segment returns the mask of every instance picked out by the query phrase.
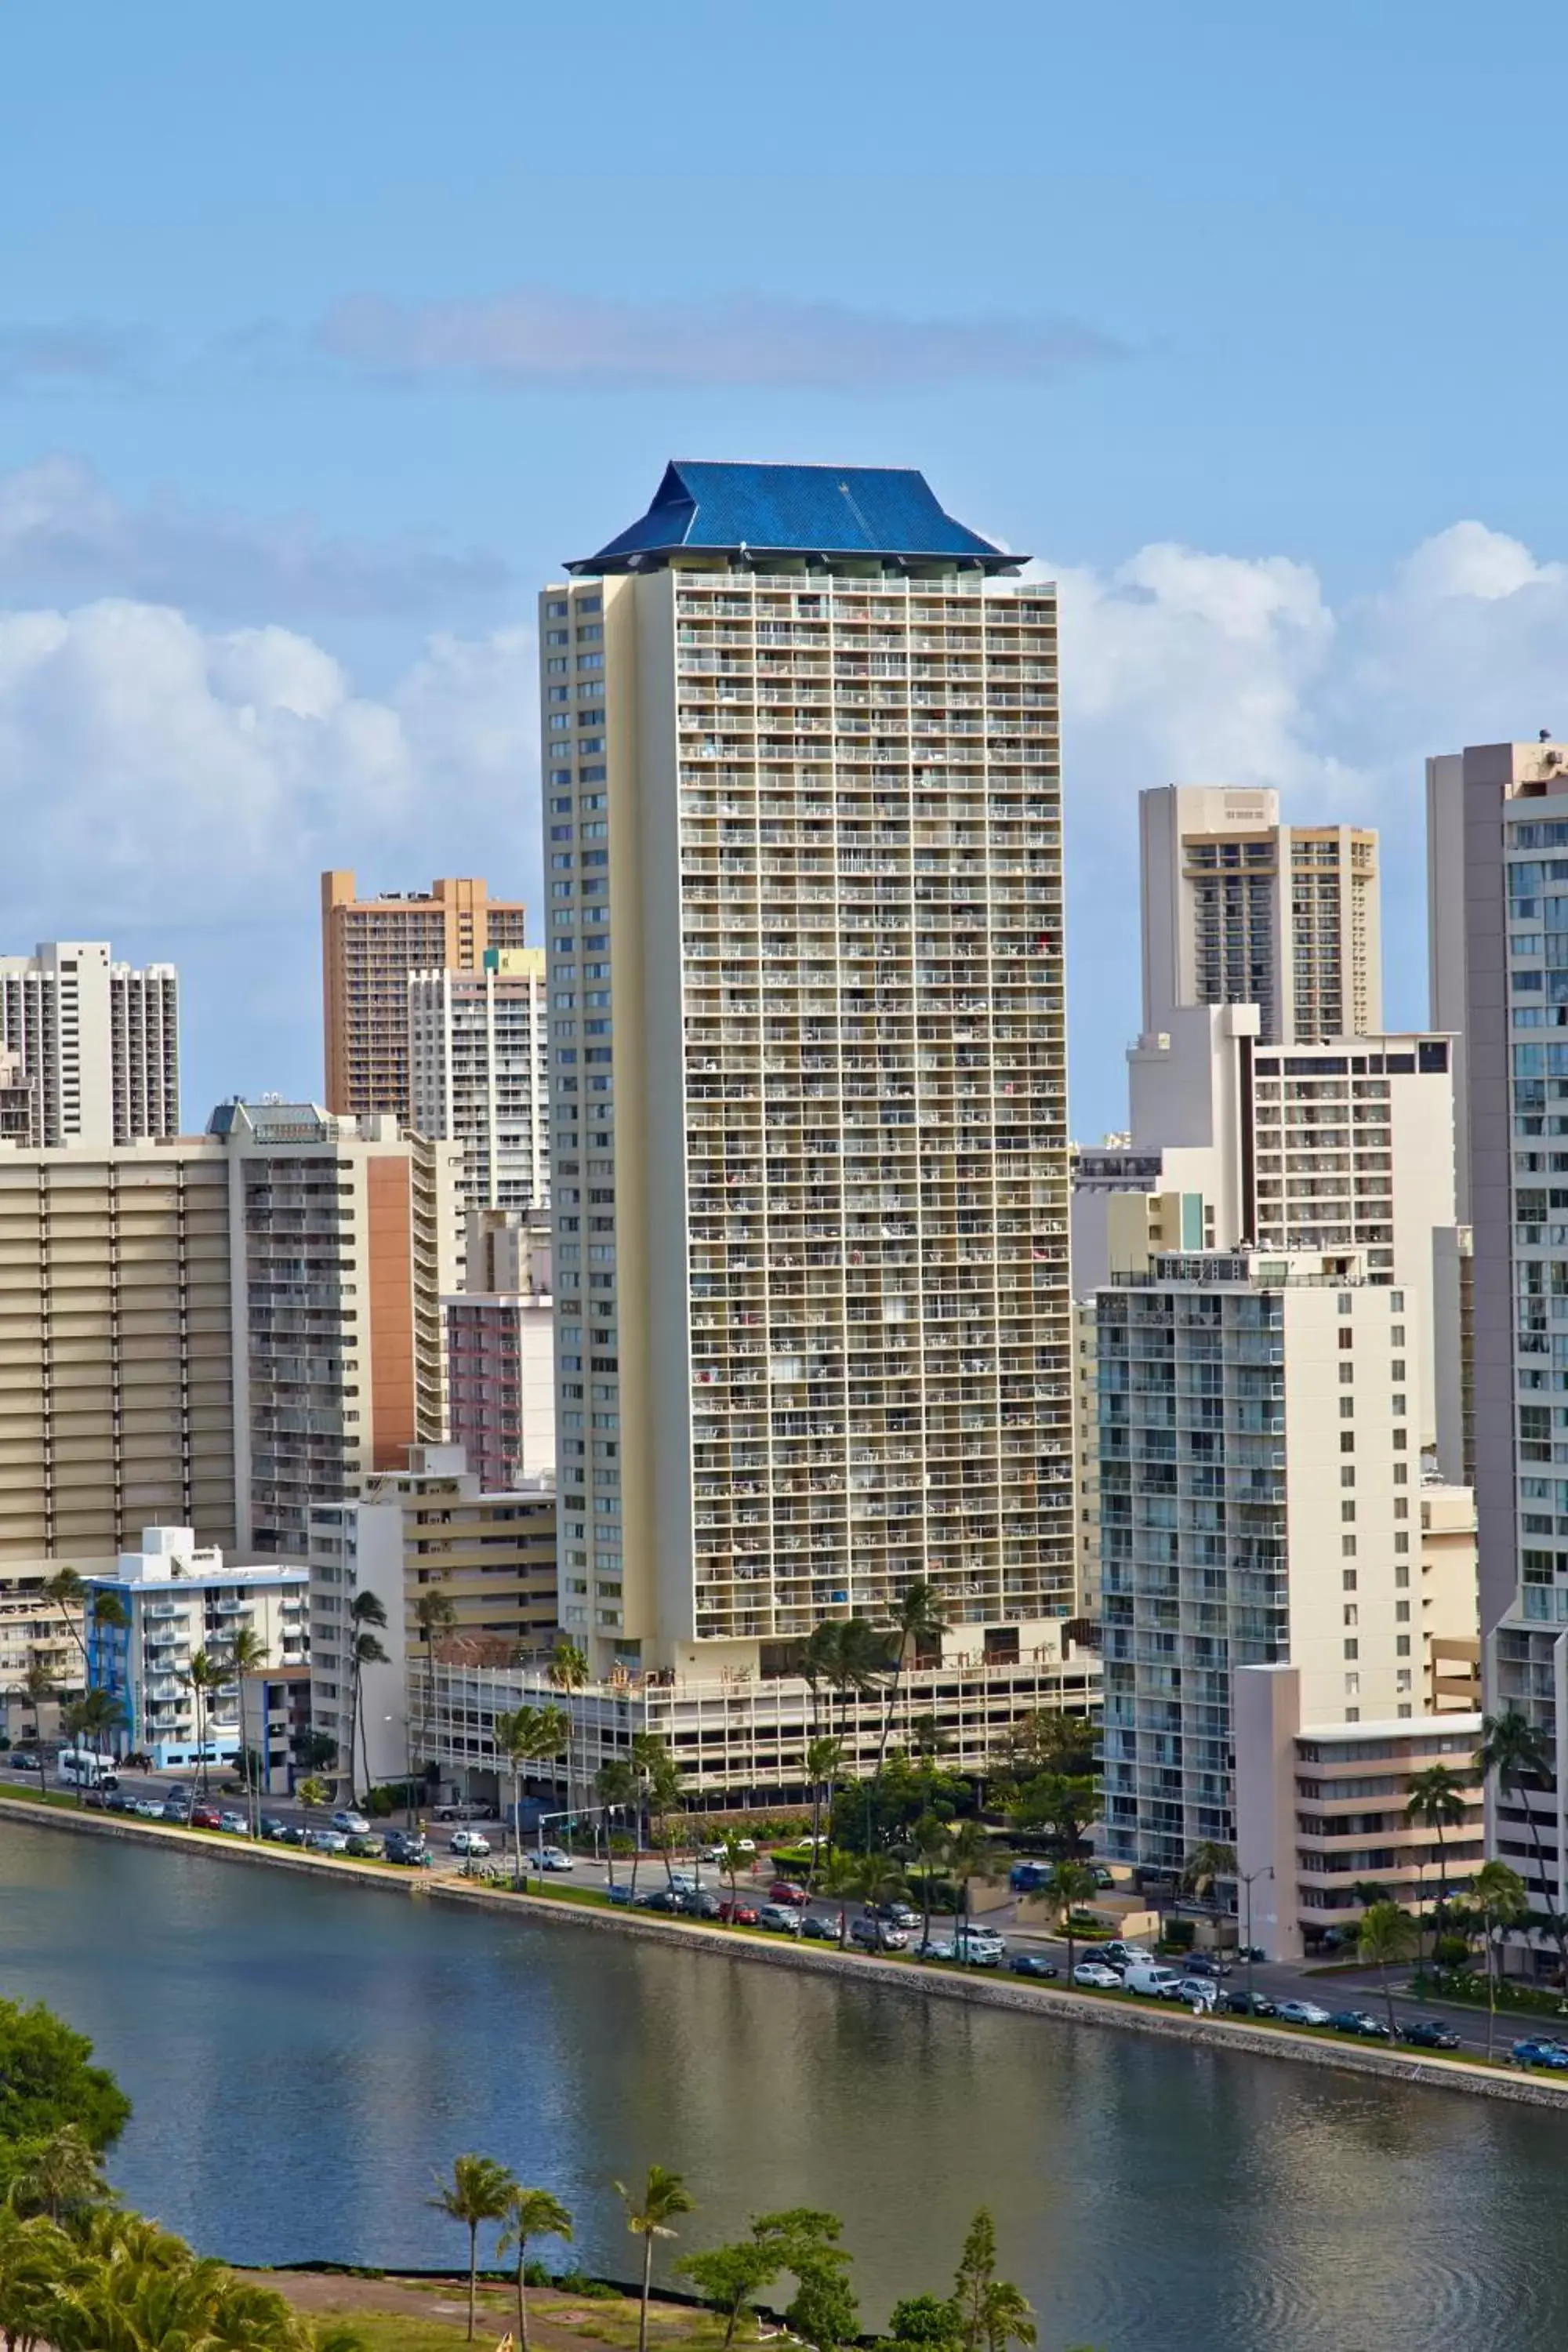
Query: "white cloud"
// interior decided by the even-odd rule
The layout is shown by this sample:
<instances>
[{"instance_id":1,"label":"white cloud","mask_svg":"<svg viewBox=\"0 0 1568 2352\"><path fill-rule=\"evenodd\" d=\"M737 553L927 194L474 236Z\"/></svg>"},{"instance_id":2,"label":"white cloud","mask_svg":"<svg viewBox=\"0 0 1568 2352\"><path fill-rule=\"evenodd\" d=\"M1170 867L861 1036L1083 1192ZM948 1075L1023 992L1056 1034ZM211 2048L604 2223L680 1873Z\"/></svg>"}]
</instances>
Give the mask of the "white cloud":
<instances>
[{"instance_id":1,"label":"white cloud","mask_svg":"<svg viewBox=\"0 0 1568 2352\"><path fill-rule=\"evenodd\" d=\"M1122 347L1101 331L1068 319L996 315L921 319L841 305L740 293L703 301L640 301L530 285L489 297L404 304L373 293L347 298L333 306L317 326L317 342L328 356L394 379L454 374L499 384L583 384L626 390L657 383L847 388L978 378L1040 380L1071 367L1124 357Z\"/></svg>"},{"instance_id":2,"label":"white cloud","mask_svg":"<svg viewBox=\"0 0 1568 2352\"><path fill-rule=\"evenodd\" d=\"M16 600L108 593L199 608L205 614L240 617L260 610L295 614L425 614L496 593L510 578L505 562L485 551L457 552L413 534L371 542L326 534L308 515L258 520L199 509L164 496L134 507L114 494L89 467L58 453L0 475L0 594Z\"/></svg>"}]
</instances>

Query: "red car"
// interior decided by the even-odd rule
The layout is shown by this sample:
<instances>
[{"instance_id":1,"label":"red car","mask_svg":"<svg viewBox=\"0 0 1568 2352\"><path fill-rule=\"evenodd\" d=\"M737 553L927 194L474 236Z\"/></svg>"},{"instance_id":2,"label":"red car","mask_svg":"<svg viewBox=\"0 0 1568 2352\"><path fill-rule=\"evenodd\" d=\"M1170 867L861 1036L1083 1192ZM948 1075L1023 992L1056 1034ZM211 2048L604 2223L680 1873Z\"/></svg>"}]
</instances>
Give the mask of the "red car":
<instances>
[{"instance_id":1,"label":"red car","mask_svg":"<svg viewBox=\"0 0 1568 2352\"><path fill-rule=\"evenodd\" d=\"M727 1898L719 1906L719 1917L726 1923L755 1927L758 1923L758 1913L754 1906L747 1903Z\"/></svg>"},{"instance_id":2,"label":"red car","mask_svg":"<svg viewBox=\"0 0 1568 2352\"><path fill-rule=\"evenodd\" d=\"M205 1829L215 1830L222 1828L222 1816L219 1810L209 1805L199 1805L193 1808L189 1816L190 1825Z\"/></svg>"},{"instance_id":3,"label":"red car","mask_svg":"<svg viewBox=\"0 0 1568 2352\"><path fill-rule=\"evenodd\" d=\"M810 1901L806 1890L793 1883L780 1879L770 1885L768 1891L768 1898L772 1902L803 1907Z\"/></svg>"}]
</instances>

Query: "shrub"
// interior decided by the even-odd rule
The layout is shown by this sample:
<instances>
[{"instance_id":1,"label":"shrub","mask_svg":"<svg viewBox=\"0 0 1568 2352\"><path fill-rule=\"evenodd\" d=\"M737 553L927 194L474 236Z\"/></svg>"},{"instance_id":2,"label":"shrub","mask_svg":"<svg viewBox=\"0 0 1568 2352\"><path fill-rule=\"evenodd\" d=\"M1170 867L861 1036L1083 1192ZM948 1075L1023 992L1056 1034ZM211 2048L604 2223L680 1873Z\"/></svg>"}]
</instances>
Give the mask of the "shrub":
<instances>
[{"instance_id":1,"label":"shrub","mask_svg":"<svg viewBox=\"0 0 1568 2352\"><path fill-rule=\"evenodd\" d=\"M1163 1948L1174 1951L1186 1952L1192 1950L1195 1938L1195 1923L1188 1919L1173 1919L1163 1923Z\"/></svg>"},{"instance_id":2,"label":"shrub","mask_svg":"<svg viewBox=\"0 0 1568 2352\"><path fill-rule=\"evenodd\" d=\"M1443 1934L1436 1938L1434 1958L1437 1967L1464 1969L1469 1958L1469 1948L1464 1937L1455 1934Z\"/></svg>"}]
</instances>

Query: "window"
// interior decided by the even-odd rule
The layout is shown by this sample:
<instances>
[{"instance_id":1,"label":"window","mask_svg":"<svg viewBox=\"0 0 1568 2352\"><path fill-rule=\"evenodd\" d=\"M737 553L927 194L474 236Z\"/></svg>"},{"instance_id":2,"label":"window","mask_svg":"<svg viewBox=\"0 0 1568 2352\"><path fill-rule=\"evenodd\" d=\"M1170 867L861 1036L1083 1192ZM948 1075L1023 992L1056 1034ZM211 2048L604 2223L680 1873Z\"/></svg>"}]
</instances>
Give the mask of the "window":
<instances>
[{"instance_id":1,"label":"window","mask_svg":"<svg viewBox=\"0 0 1568 2352\"><path fill-rule=\"evenodd\" d=\"M552 629L546 632L546 643L548 646L555 647L567 646L570 642L569 632L564 629Z\"/></svg>"},{"instance_id":2,"label":"window","mask_svg":"<svg viewBox=\"0 0 1568 2352\"><path fill-rule=\"evenodd\" d=\"M1337 1300L1338 1311L1341 1316L1350 1316L1353 1310L1353 1298L1352 1294L1340 1294ZM1344 1335L1342 1334L1342 1341Z\"/></svg>"},{"instance_id":3,"label":"window","mask_svg":"<svg viewBox=\"0 0 1568 2352\"><path fill-rule=\"evenodd\" d=\"M1341 1326L1338 1335L1338 1343L1341 1349L1349 1349L1353 1347L1353 1327ZM1342 1300L1341 1312L1345 1311Z\"/></svg>"},{"instance_id":4,"label":"window","mask_svg":"<svg viewBox=\"0 0 1568 2352\"><path fill-rule=\"evenodd\" d=\"M1342 1558L1355 1558L1357 1554L1357 1538L1353 1535L1342 1536Z\"/></svg>"},{"instance_id":5,"label":"window","mask_svg":"<svg viewBox=\"0 0 1568 2352\"><path fill-rule=\"evenodd\" d=\"M1341 1514L1342 1522L1353 1522L1356 1517L1356 1506L1354 1501L1342 1502Z\"/></svg>"},{"instance_id":6,"label":"window","mask_svg":"<svg viewBox=\"0 0 1568 2352\"><path fill-rule=\"evenodd\" d=\"M1353 1417L1355 1408L1353 1396L1342 1396L1339 1401L1339 1411L1341 1419L1348 1419Z\"/></svg>"},{"instance_id":7,"label":"window","mask_svg":"<svg viewBox=\"0 0 1568 2352\"><path fill-rule=\"evenodd\" d=\"M1396 1637L1396 1656L1408 1657L1411 1654L1411 1636L1407 1634L1401 1634Z\"/></svg>"},{"instance_id":8,"label":"window","mask_svg":"<svg viewBox=\"0 0 1568 2352\"><path fill-rule=\"evenodd\" d=\"M1340 1476L1342 1487L1347 1488L1355 1486L1355 1472L1353 1466L1342 1466Z\"/></svg>"},{"instance_id":9,"label":"window","mask_svg":"<svg viewBox=\"0 0 1568 2352\"><path fill-rule=\"evenodd\" d=\"M1397 1623L1408 1623L1410 1620L1410 1604L1408 1601L1396 1602L1395 1618Z\"/></svg>"},{"instance_id":10,"label":"window","mask_svg":"<svg viewBox=\"0 0 1568 2352\"><path fill-rule=\"evenodd\" d=\"M1351 1453L1354 1451L1355 1442L1353 1431L1345 1431L1341 1433L1340 1447L1341 1453Z\"/></svg>"},{"instance_id":11,"label":"window","mask_svg":"<svg viewBox=\"0 0 1568 2352\"><path fill-rule=\"evenodd\" d=\"M1339 1379L1342 1385L1347 1385L1353 1382L1354 1374L1353 1362L1344 1361L1339 1367Z\"/></svg>"},{"instance_id":12,"label":"window","mask_svg":"<svg viewBox=\"0 0 1568 2352\"><path fill-rule=\"evenodd\" d=\"M546 602L545 609L547 617L552 619L561 619L568 616L569 609L568 602L563 599L552 599Z\"/></svg>"},{"instance_id":13,"label":"window","mask_svg":"<svg viewBox=\"0 0 1568 2352\"><path fill-rule=\"evenodd\" d=\"M1346 1604L1343 1609L1343 1622L1346 1628L1354 1627L1358 1624L1358 1607L1354 1604Z\"/></svg>"},{"instance_id":14,"label":"window","mask_svg":"<svg viewBox=\"0 0 1568 2352\"><path fill-rule=\"evenodd\" d=\"M1390 1311L1394 1314L1403 1314L1405 1310L1405 1298L1402 1291L1391 1291L1389 1295Z\"/></svg>"},{"instance_id":15,"label":"window","mask_svg":"<svg viewBox=\"0 0 1568 2352\"><path fill-rule=\"evenodd\" d=\"M1396 1589L1409 1589L1410 1572L1408 1564L1400 1564L1395 1567L1394 1581Z\"/></svg>"}]
</instances>

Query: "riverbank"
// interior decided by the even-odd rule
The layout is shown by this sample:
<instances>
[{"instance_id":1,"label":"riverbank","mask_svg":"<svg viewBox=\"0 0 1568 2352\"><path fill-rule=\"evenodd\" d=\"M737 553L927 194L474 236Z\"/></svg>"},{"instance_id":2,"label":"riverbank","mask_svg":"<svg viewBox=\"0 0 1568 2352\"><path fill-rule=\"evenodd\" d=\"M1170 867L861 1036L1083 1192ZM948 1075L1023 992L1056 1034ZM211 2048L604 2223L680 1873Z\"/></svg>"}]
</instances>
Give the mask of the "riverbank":
<instances>
[{"instance_id":1,"label":"riverbank","mask_svg":"<svg viewBox=\"0 0 1568 2352\"><path fill-rule=\"evenodd\" d=\"M200 1852L232 1865L329 1877L332 1884L432 1904L523 1915L534 1922L575 1925L728 1958L885 1985L933 1999L1046 2017L1060 2022L1126 2031L1423 2087L1463 2091L1523 2105L1562 2110L1568 2102L1568 2084L1474 2059L1415 2053L1321 2037L1312 2030L1159 2008L1122 1994L1067 1988L793 1941L748 1930L610 1906L576 1891L528 1894L402 1871L392 1865L254 1844L215 1832L45 1805L6 1791L0 1794L0 1818L49 1827L68 1834Z\"/></svg>"}]
</instances>

